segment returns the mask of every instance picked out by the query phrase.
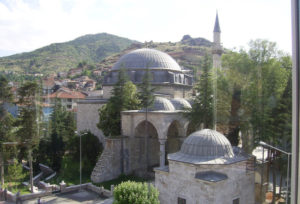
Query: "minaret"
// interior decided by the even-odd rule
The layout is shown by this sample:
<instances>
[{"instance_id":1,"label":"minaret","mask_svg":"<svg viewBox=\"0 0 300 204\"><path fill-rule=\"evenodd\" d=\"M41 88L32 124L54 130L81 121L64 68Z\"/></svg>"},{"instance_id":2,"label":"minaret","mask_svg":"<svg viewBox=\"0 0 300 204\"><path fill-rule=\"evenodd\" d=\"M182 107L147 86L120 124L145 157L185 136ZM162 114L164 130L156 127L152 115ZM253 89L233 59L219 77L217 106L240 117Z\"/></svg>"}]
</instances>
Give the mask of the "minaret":
<instances>
[{"instance_id":1,"label":"minaret","mask_svg":"<svg viewBox=\"0 0 300 204\"><path fill-rule=\"evenodd\" d=\"M223 50L221 43L221 32L219 23L218 14L217 12L214 28L213 35L213 46L212 50L213 58L213 67L216 68L221 68L221 57Z\"/></svg>"},{"instance_id":2,"label":"minaret","mask_svg":"<svg viewBox=\"0 0 300 204\"><path fill-rule=\"evenodd\" d=\"M212 49L213 61L213 67L214 75L217 76L217 70L220 69L221 69L221 58L223 50L221 43L221 31L219 23L218 14L217 12L214 28L213 35L213 45ZM218 121L217 116L217 78L214 78L213 82L214 102L213 114L214 122L214 130L217 130L217 125Z\"/></svg>"}]
</instances>

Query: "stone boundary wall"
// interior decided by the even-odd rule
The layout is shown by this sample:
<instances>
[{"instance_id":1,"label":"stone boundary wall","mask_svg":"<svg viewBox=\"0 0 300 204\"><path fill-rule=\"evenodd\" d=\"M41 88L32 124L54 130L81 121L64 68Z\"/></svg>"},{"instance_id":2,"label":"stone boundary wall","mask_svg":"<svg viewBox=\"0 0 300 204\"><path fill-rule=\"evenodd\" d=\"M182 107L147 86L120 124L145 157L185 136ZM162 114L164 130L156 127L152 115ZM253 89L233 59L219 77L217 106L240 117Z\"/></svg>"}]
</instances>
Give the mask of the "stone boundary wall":
<instances>
[{"instance_id":1,"label":"stone boundary wall","mask_svg":"<svg viewBox=\"0 0 300 204\"><path fill-rule=\"evenodd\" d=\"M117 178L122 172L122 160L121 155L122 143L122 139L121 137L118 137L114 138L105 138L105 145L104 150L101 155L94 168L91 175L91 179L94 183L98 183L106 181Z\"/></svg>"},{"instance_id":2,"label":"stone boundary wall","mask_svg":"<svg viewBox=\"0 0 300 204\"><path fill-rule=\"evenodd\" d=\"M74 191L79 191L77 190L83 189L88 190L106 197L110 197L114 194L113 193L114 186L111 186L111 190L107 190L103 188L105 187L98 187L94 185L91 183L86 183L81 185L74 185L67 187L66 188L66 184L61 184L60 187L60 193L66 193ZM35 199L51 195L53 194L52 191L44 191L42 192L27 194L19 196L19 201L23 201L33 199ZM17 194L13 194L12 192L8 191L7 192L6 199L7 201L16 202L17 198ZM2 191L1 195L3 193Z\"/></svg>"}]
</instances>

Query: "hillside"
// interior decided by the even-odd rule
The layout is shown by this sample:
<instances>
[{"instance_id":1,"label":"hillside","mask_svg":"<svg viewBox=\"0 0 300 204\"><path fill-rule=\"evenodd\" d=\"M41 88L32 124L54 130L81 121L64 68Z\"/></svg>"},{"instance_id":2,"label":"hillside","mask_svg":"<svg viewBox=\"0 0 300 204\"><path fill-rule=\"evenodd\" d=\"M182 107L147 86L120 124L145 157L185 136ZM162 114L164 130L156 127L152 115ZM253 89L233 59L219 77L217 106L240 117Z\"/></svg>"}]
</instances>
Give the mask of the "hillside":
<instances>
[{"instance_id":1,"label":"hillside","mask_svg":"<svg viewBox=\"0 0 300 204\"><path fill-rule=\"evenodd\" d=\"M32 52L23 53L0 58L0 71L6 70L29 73L33 73L37 72L42 73L51 73L61 71L65 71L75 67L80 61L85 61L91 64L99 63L103 59L106 57L119 52L127 48L132 44L138 42L106 33L99 33L101 34L87 35L80 37L68 42L51 44L51 45L43 47Z\"/></svg>"},{"instance_id":2,"label":"hillside","mask_svg":"<svg viewBox=\"0 0 300 204\"><path fill-rule=\"evenodd\" d=\"M181 41L177 42L148 42L140 44L133 44L128 48L119 53L109 56L102 60L97 66L98 67L103 68L110 69L117 60L123 55L135 49L144 48L153 48L167 53L175 59L182 67L190 69L195 71L195 75L200 65L202 58L206 53L211 54L211 49L212 43L204 38L192 38L186 34Z\"/></svg>"},{"instance_id":3,"label":"hillside","mask_svg":"<svg viewBox=\"0 0 300 204\"><path fill-rule=\"evenodd\" d=\"M96 65L97 68L103 68L110 69L115 62L123 55L135 49L146 47L160 50L169 54L183 67L191 69L199 68L202 57L206 52L209 53L212 43L204 38L192 38L188 35L183 36L182 40L178 42L148 42L142 43L124 38L104 33L91 35L86 35L65 43L56 43L36 50L32 52L18 54L0 58L0 71L8 70L23 73L42 73L47 74L52 73L56 73L60 71L66 71L77 66L78 62L85 61L89 64Z\"/></svg>"}]
</instances>

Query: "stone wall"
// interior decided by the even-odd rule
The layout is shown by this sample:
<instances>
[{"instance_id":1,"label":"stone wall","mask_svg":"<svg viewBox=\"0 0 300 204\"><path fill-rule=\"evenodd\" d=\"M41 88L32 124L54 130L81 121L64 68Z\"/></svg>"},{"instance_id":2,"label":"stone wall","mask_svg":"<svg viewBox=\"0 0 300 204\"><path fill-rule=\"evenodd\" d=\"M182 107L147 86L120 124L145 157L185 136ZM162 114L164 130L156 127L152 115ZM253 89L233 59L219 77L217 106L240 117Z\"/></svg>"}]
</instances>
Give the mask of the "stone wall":
<instances>
[{"instance_id":1,"label":"stone wall","mask_svg":"<svg viewBox=\"0 0 300 204\"><path fill-rule=\"evenodd\" d=\"M106 138L105 141L105 145L104 150L101 155L91 175L91 180L96 183L98 183L116 178L122 173L122 162L121 158L122 144L122 139L120 138Z\"/></svg>"},{"instance_id":2,"label":"stone wall","mask_svg":"<svg viewBox=\"0 0 300 204\"><path fill-rule=\"evenodd\" d=\"M178 197L186 199L186 203L197 204L203 203L212 204L232 204L233 199L240 198L240 203L247 204L254 204L254 172L245 170L245 163L241 162L229 165L196 165L179 162L169 161L169 170L157 169L155 171L155 186L159 189L160 193L159 197L162 204L170 204L177 203ZM227 175L229 178L218 182L212 182L196 179L195 176L196 172L203 171L210 171L208 170L219 172Z\"/></svg>"},{"instance_id":3,"label":"stone wall","mask_svg":"<svg viewBox=\"0 0 300 204\"><path fill-rule=\"evenodd\" d=\"M109 99L111 96L111 92L113 88L113 86L103 86L103 98L105 99Z\"/></svg>"},{"instance_id":4,"label":"stone wall","mask_svg":"<svg viewBox=\"0 0 300 204\"><path fill-rule=\"evenodd\" d=\"M99 121L99 112L98 110L104 105L106 101L100 99L98 100L87 99L78 102L77 121L77 131L80 132L85 131L89 131L96 136L97 136L101 143L105 142L104 141L104 136L101 130L98 129L97 124Z\"/></svg>"}]
</instances>

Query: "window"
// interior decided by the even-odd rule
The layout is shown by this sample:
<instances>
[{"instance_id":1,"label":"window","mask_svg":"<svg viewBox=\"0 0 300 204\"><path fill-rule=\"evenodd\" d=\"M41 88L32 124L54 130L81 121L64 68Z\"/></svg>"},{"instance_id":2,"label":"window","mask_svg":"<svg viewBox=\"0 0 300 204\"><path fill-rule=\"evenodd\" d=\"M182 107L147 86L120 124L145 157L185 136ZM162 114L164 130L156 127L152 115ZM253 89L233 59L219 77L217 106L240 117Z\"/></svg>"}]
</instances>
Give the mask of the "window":
<instances>
[{"instance_id":1,"label":"window","mask_svg":"<svg viewBox=\"0 0 300 204\"><path fill-rule=\"evenodd\" d=\"M186 204L186 199L178 197L178 204Z\"/></svg>"},{"instance_id":2,"label":"window","mask_svg":"<svg viewBox=\"0 0 300 204\"><path fill-rule=\"evenodd\" d=\"M72 105L67 105L68 110L69 109L72 109Z\"/></svg>"},{"instance_id":3,"label":"window","mask_svg":"<svg viewBox=\"0 0 300 204\"><path fill-rule=\"evenodd\" d=\"M72 100L73 99L69 98L68 97L67 102L72 102Z\"/></svg>"},{"instance_id":4,"label":"window","mask_svg":"<svg viewBox=\"0 0 300 204\"><path fill-rule=\"evenodd\" d=\"M239 204L239 198L237 198L233 200L233 204Z\"/></svg>"}]
</instances>

